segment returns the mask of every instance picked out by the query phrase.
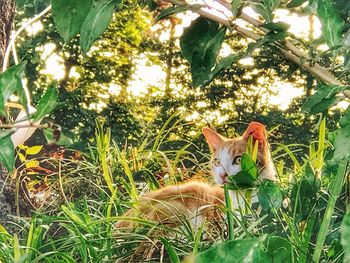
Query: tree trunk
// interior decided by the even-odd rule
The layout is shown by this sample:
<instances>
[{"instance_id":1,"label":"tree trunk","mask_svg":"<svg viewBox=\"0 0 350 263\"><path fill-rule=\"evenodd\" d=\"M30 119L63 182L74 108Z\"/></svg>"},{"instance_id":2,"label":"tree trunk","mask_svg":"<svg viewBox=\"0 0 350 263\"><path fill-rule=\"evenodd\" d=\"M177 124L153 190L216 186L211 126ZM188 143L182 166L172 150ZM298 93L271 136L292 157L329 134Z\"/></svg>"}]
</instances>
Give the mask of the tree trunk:
<instances>
[{"instance_id":1,"label":"tree trunk","mask_svg":"<svg viewBox=\"0 0 350 263\"><path fill-rule=\"evenodd\" d=\"M11 33L12 25L14 20L15 12L15 0L0 0L0 74L1 72L6 48L9 42ZM0 164L0 224L6 224L9 218L8 217L15 206L12 198L7 194L5 194L8 182L6 182L7 175L6 170L5 172Z\"/></svg>"},{"instance_id":2,"label":"tree trunk","mask_svg":"<svg viewBox=\"0 0 350 263\"><path fill-rule=\"evenodd\" d=\"M15 1L13 0L0 0L0 66L2 66L6 49L7 46L10 38L12 26L15 14ZM1 69L0 67L0 71L1 73Z\"/></svg>"}]
</instances>

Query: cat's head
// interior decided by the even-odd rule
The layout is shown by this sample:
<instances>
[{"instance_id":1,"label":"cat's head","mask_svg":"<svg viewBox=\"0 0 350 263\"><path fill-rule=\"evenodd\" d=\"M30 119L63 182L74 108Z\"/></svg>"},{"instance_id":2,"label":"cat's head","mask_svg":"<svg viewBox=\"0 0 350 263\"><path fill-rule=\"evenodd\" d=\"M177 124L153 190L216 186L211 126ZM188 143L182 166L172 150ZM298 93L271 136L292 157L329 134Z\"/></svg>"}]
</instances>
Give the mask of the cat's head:
<instances>
[{"instance_id":1,"label":"cat's head","mask_svg":"<svg viewBox=\"0 0 350 263\"><path fill-rule=\"evenodd\" d=\"M207 141L213 152L211 163L212 173L217 184L223 184L227 182L227 176L236 174L241 170L240 161L242 154L246 151L246 147L249 137L252 136L253 140L253 145L258 140L258 152L257 163L259 170L259 176L261 179L276 180L276 174L274 165L273 165L266 134L265 128L263 124L256 122L251 122L247 129L241 137L231 138L226 138L209 128L203 128L203 133Z\"/></svg>"}]
</instances>

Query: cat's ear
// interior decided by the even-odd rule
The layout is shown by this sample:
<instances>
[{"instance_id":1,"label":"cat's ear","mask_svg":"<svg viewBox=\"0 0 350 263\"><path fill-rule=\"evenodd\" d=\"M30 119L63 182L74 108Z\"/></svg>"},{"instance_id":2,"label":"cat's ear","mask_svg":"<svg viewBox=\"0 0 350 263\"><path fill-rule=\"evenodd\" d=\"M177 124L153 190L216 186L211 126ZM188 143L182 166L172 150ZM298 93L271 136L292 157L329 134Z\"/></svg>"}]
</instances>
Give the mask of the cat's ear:
<instances>
[{"instance_id":1,"label":"cat's ear","mask_svg":"<svg viewBox=\"0 0 350 263\"><path fill-rule=\"evenodd\" d=\"M264 148L266 147L267 143L267 139L266 130L264 125L258 122L251 122L246 130L243 135L243 139L246 140L251 136L253 137L254 142L257 141L259 142L259 147Z\"/></svg>"},{"instance_id":2,"label":"cat's ear","mask_svg":"<svg viewBox=\"0 0 350 263\"><path fill-rule=\"evenodd\" d=\"M202 130L203 133L207 141L207 142L214 151L216 151L225 140L225 138L213 130L207 127L204 127Z\"/></svg>"}]
</instances>

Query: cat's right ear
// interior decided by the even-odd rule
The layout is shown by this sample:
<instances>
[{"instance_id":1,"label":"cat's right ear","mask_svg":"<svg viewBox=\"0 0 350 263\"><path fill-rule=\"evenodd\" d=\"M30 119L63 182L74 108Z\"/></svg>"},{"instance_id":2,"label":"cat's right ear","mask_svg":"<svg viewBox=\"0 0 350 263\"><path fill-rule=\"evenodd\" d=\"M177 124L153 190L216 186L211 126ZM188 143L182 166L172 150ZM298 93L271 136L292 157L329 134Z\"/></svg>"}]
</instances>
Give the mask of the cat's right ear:
<instances>
[{"instance_id":1,"label":"cat's right ear","mask_svg":"<svg viewBox=\"0 0 350 263\"><path fill-rule=\"evenodd\" d=\"M207 142L214 151L216 151L225 140L226 139L219 134L213 130L207 127L204 127L202 130L203 133L205 137Z\"/></svg>"}]
</instances>

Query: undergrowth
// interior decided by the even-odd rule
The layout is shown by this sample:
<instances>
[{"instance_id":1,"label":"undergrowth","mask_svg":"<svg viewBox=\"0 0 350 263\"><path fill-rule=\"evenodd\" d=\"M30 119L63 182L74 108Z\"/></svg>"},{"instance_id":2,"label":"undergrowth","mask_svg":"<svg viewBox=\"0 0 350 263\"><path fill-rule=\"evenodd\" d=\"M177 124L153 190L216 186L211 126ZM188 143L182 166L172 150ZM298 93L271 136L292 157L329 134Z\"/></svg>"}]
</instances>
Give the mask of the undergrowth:
<instances>
[{"instance_id":1,"label":"undergrowth","mask_svg":"<svg viewBox=\"0 0 350 263\"><path fill-rule=\"evenodd\" d=\"M170 150L163 150L162 145L166 143L173 128L168 121L155 139L145 139L138 147L120 147L109 138L110 131L99 124L96 133L96 142L82 160L48 159L59 170L45 179L48 186L45 190L55 194L54 202L45 203L34 212L31 218L13 217L12 223L0 227L0 262L159 262L212 262L223 259L219 256L224 254L227 262L347 262L349 251L342 247L349 243L348 236L341 233L350 229L349 215L345 216L349 206L348 183L342 184L347 168L330 161L333 151L331 138L326 138L326 128L324 120L320 126L318 140L306 145L272 145L274 159L279 178L279 183L283 191L285 207L266 209L257 209L252 213L238 216L227 208L221 208L229 214L227 222L219 229L204 224L197 228L193 227L190 221L183 217L181 227L174 228L137 218L138 227L132 233L115 229L115 223L123 217L124 212L135 204L140 193L183 181L196 176L209 178L208 163L199 161L198 155L187 149L195 147L191 142L183 142L181 148ZM303 158L297 158L295 153L300 151L305 152Z\"/></svg>"}]
</instances>

